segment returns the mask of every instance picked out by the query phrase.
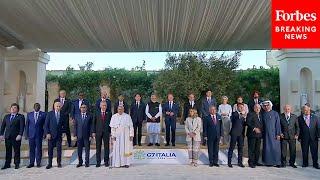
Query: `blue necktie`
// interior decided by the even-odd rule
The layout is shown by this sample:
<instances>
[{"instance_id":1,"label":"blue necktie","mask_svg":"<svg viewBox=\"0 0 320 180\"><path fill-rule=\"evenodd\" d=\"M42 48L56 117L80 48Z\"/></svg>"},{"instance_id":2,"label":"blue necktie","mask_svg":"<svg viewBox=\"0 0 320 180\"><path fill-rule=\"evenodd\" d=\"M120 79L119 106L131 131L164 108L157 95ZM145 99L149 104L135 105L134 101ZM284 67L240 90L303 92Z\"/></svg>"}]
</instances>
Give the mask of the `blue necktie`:
<instances>
[{"instance_id":1,"label":"blue necktie","mask_svg":"<svg viewBox=\"0 0 320 180\"><path fill-rule=\"evenodd\" d=\"M15 115L12 114L10 118L10 122L14 119Z\"/></svg>"},{"instance_id":2,"label":"blue necktie","mask_svg":"<svg viewBox=\"0 0 320 180\"><path fill-rule=\"evenodd\" d=\"M56 116L57 124L59 124L60 114L59 112L56 112Z\"/></svg>"}]
</instances>

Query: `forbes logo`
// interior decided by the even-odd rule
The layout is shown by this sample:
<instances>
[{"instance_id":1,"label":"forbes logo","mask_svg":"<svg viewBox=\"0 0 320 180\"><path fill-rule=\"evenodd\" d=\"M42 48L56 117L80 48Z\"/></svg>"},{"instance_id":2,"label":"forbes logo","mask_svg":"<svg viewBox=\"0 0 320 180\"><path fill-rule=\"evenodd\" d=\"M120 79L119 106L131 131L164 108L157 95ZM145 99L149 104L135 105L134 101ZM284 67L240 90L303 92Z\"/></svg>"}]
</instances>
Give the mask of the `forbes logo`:
<instances>
[{"instance_id":1,"label":"forbes logo","mask_svg":"<svg viewBox=\"0 0 320 180\"><path fill-rule=\"evenodd\" d=\"M288 13L283 10L276 10L276 17L275 21L316 21L317 19L317 14L315 13L300 13L299 9L294 12Z\"/></svg>"}]
</instances>

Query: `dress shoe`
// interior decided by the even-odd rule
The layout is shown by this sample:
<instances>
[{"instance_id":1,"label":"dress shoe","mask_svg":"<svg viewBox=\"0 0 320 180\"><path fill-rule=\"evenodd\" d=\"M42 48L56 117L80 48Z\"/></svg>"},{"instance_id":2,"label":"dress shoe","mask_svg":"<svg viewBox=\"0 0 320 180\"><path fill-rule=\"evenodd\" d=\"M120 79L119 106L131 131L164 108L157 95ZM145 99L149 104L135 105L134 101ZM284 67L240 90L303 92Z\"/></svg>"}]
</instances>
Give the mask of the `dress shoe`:
<instances>
[{"instance_id":1,"label":"dress shoe","mask_svg":"<svg viewBox=\"0 0 320 180\"><path fill-rule=\"evenodd\" d=\"M164 145L166 146L170 146L170 144L168 143L166 144Z\"/></svg>"},{"instance_id":2,"label":"dress shoe","mask_svg":"<svg viewBox=\"0 0 320 180\"><path fill-rule=\"evenodd\" d=\"M39 164L38 163L36 167L39 168L42 166Z\"/></svg>"},{"instance_id":3,"label":"dress shoe","mask_svg":"<svg viewBox=\"0 0 320 180\"><path fill-rule=\"evenodd\" d=\"M78 168L82 166L82 164L77 164L76 168L77 167Z\"/></svg>"},{"instance_id":4,"label":"dress shoe","mask_svg":"<svg viewBox=\"0 0 320 180\"><path fill-rule=\"evenodd\" d=\"M257 166L251 165L248 166L251 168L255 168Z\"/></svg>"},{"instance_id":5,"label":"dress shoe","mask_svg":"<svg viewBox=\"0 0 320 180\"><path fill-rule=\"evenodd\" d=\"M152 145L154 144L150 143L146 146L154 146Z\"/></svg>"},{"instance_id":6,"label":"dress shoe","mask_svg":"<svg viewBox=\"0 0 320 180\"><path fill-rule=\"evenodd\" d=\"M105 167L109 167L109 163L105 163Z\"/></svg>"},{"instance_id":7,"label":"dress shoe","mask_svg":"<svg viewBox=\"0 0 320 180\"><path fill-rule=\"evenodd\" d=\"M19 169L19 165L15 165L15 169Z\"/></svg>"},{"instance_id":8,"label":"dress shoe","mask_svg":"<svg viewBox=\"0 0 320 180\"><path fill-rule=\"evenodd\" d=\"M313 167L316 169L320 169L319 165L314 165Z\"/></svg>"},{"instance_id":9,"label":"dress shoe","mask_svg":"<svg viewBox=\"0 0 320 180\"><path fill-rule=\"evenodd\" d=\"M138 146L142 146L142 144L140 143L138 143Z\"/></svg>"},{"instance_id":10,"label":"dress shoe","mask_svg":"<svg viewBox=\"0 0 320 180\"><path fill-rule=\"evenodd\" d=\"M303 168L308 167L308 165L303 164L302 166Z\"/></svg>"},{"instance_id":11,"label":"dress shoe","mask_svg":"<svg viewBox=\"0 0 320 180\"><path fill-rule=\"evenodd\" d=\"M213 166L218 167L219 167L219 164L213 164Z\"/></svg>"},{"instance_id":12,"label":"dress shoe","mask_svg":"<svg viewBox=\"0 0 320 180\"><path fill-rule=\"evenodd\" d=\"M62 165L60 163L56 166L59 168L62 168Z\"/></svg>"},{"instance_id":13,"label":"dress shoe","mask_svg":"<svg viewBox=\"0 0 320 180\"><path fill-rule=\"evenodd\" d=\"M238 166L244 168L245 166L241 163L239 163Z\"/></svg>"},{"instance_id":14,"label":"dress shoe","mask_svg":"<svg viewBox=\"0 0 320 180\"><path fill-rule=\"evenodd\" d=\"M284 164L283 164L279 167L284 168L287 166Z\"/></svg>"},{"instance_id":15,"label":"dress shoe","mask_svg":"<svg viewBox=\"0 0 320 180\"><path fill-rule=\"evenodd\" d=\"M262 166L264 165L260 163L256 163L256 166Z\"/></svg>"},{"instance_id":16,"label":"dress shoe","mask_svg":"<svg viewBox=\"0 0 320 180\"><path fill-rule=\"evenodd\" d=\"M31 168L35 166L33 164L29 164L26 168Z\"/></svg>"},{"instance_id":17,"label":"dress shoe","mask_svg":"<svg viewBox=\"0 0 320 180\"><path fill-rule=\"evenodd\" d=\"M297 166L293 164L289 165L293 168L297 168Z\"/></svg>"},{"instance_id":18,"label":"dress shoe","mask_svg":"<svg viewBox=\"0 0 320 180\"><path fill-rule=\"evenodd\" d=\"M173 148L175 145L176 144L172 144Z\"/></svg>"},{"instance_id":19,"label":"dress shoe","mask_svg":"<svg viewBox=\"0 0 320 180\"><path fill-rule=\"evenodd\" d=\"M48 165L47 164L46 169L51 169L52 167L52 165Z\"/></svg>"},{"instance_id":20,"label":"dress shoe","mask_svg":"<svg viewBox=\"0 0 320 180\"><path fill-rule=\"evenodd\" d=\"M89 164L85 164L85 167L89 167Z\"/></svg>"},{"instance_id":21,"label":"dress shoe","mask_svg":"<svg viewBox=\"0 0 320 180\"><path fill-rule=\"evenodd\" d=\"M158 143L154 144L157 146L160 146L160 144Z\"/></svg>"},{"instance_id":22,"label":"dress shoe","mask_svg":"<svg viewBox=\"0 0 320 180\"><path fill-rule=\"evenodd\" d=\"M283 168L282 167L281 165L277 165L273 167L279 168Z\"/></svg>"},{"instance_id":23,"label":"dress shoe","mask_svg":"<svg viewBox=\"0 0 320 180\"><path fill-rule=\"evenodd\" d=\"M8 168L10 168L10 164L9 166L7 165L4 166L0 169L4 170Z\"/></svg>"},{"instance_id":24,"label":"dress shoe","mask_svg":"<svg viewBox=\"0 0 320 180\"><path fill-rule=\"evenodd\" d=\"M125 165L124 168L129 168L129 165Z\"/></svg>"},{"instance_id":25,"label":"dress shoe","mask_svg":"<svg viewBox=\"0 0 320 180\"><path fill-rule=\"evenodd\" d=\"M228 164L228 167L233 168L233 165L232 164Z\"/></svg>"},{"instance_id":26,"label":"dress shoe","mask_svg":"<svg viewBox=\"0 0 320 180\"><path fill-rule=\"evenodd\" d=\"M96 167L100 167L100 164L96 164Z\"/></svg>"},{"instance_id":27,"label":"dress shoe","mask_svg":"<svg viewBox=\"0 0 320 180\"><path fill-rule=\"evenodd\" d=\"M210 162L209 167L213 167L213 163L211 163Z\"/></svg>"}]
</instances>

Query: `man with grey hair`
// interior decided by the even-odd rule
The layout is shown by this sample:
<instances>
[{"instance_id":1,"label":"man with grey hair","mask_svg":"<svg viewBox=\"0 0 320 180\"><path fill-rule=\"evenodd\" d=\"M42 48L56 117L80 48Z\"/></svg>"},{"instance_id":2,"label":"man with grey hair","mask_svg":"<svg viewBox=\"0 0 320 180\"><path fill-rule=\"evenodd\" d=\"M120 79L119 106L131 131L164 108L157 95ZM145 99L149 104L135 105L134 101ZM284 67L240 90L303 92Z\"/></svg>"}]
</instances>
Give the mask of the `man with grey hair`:
<instances>
[{"instance_id":1,"label":"man with grey hair","mask_svg":"<svg viewBox=\"0 0 320 180\"><path fill-rule=\"evenodd\" d=\"M272 110L272 101L268 100L262 103L264 110L263 115L262 113L262 118L264 126L263 141L263 148L262 159L265 165L268 166L272 166L281 167L281 151L280 138L281 132L280 119L279 115L276 111Z\"/></svg>"}]
</instances>

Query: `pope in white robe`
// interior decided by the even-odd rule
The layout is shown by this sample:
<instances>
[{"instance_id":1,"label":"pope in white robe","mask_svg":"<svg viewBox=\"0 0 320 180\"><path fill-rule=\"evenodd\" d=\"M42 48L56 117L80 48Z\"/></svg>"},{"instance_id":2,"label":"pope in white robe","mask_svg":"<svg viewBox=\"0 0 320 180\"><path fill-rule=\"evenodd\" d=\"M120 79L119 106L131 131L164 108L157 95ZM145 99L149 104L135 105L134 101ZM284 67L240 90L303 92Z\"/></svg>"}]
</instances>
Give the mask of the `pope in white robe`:
<instances>
[{"instance_id":1,"label":"pope in white robe","mask_svg":"<svg viewBox=\"0 0 320 180\"><path fill-rule=\"evenodd\" d=\"M118 109L118 113L114 114L111 119L110 125L111 129L112 142L113 146L112 155L112 161L111 166L114 167L123 167L128 168L131 163L133 155L133 144L132 142L134 134L133 124L130 115L124 113L124 107L119 105Z\"/></svg>"}]
</instances>

